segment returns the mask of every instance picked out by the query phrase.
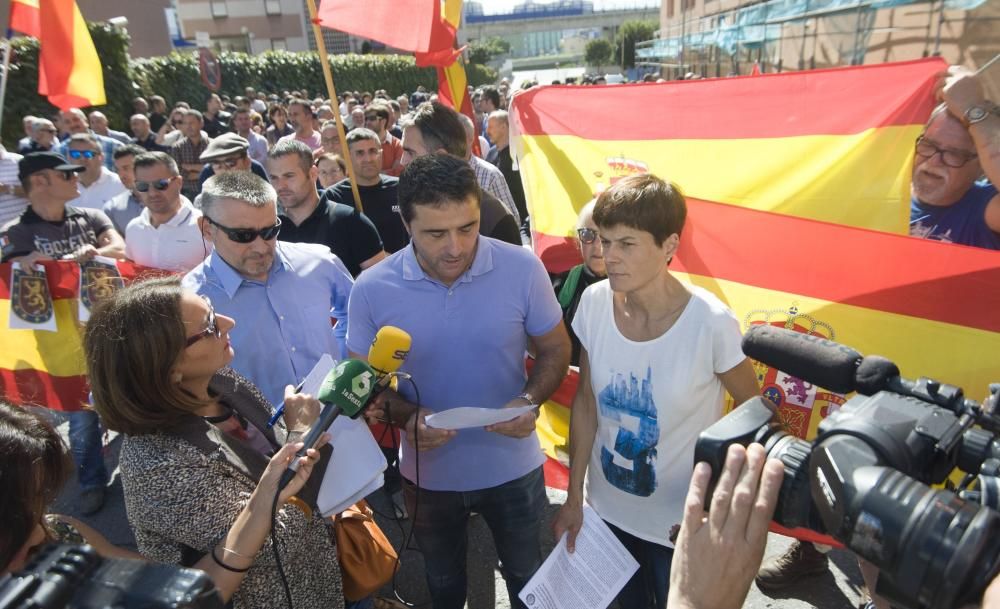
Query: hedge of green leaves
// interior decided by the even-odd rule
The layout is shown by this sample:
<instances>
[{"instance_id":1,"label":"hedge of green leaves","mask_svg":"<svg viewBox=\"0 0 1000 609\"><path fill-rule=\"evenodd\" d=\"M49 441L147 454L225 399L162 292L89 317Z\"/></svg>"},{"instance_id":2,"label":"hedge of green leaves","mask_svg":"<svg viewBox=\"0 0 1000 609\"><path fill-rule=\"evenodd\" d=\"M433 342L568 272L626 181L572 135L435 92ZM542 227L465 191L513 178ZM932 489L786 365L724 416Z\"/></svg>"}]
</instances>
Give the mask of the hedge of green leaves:
<instances>
[{"instance_id":1,"label":"hedge of green leaves","mask_svg":"<svg viewBox=\"0 0 1000 609\"><path fill-rule=\"evenodd\" d=\"M131 99L138 95L162 95L170 105L183 99L196 108L203 108L209 92L201 82L196 54L173 52L168 56L130 61L127 54L129 35L106 24L90 23L89 28L102 61L108 105L100 108L108 117L112 127L124 128L131 109ZM306 89L312 94L326 91L318 55L312 52L294 53L283 51L269 51L259 55L225 52L218 54L222 76L221 94L240 95L248 85L262 91L275 92ZM417 68L413 56L391 55L352 55L331 55L330 62L337 92L348 90L369 91L385 88L390 95L410 94L421 84L431 92L437 89L436 71L432 68ZM50 116L57 110L37 94L38 42L30 38L19 38L14 41L15 51L4 109L2 137L10 150L22 135L21 117L30 114ZM497 75L494 69L471 63L467 68L468 81L474 86L496 82Z\"/></svg>"}]
</instances>

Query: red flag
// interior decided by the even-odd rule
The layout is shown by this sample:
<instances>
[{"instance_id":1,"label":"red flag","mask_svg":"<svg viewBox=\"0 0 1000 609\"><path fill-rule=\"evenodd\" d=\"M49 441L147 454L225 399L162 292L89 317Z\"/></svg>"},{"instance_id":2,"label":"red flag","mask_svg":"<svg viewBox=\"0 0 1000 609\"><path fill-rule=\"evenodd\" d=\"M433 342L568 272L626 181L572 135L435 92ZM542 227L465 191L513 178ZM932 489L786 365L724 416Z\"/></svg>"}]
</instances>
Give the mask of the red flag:
<instances>
[{"instance_id":1,"label":"red flag","mask_svg":"<svg viewBox=\"0 0 1000 609\"><path fill-rule=\"evenodd\" d=\"M370 0L366 2L355 0L324 0L318 10L318 21L321 26L381 42L397 49L418 53L438 53L451 50L455 37L455 30L447 26L441 18L440 0Z\"/></svg>"},{"instance_id":2,"label":"red flag","mask_svg":"<svg viewBox=\"0 0 1000 609\"><path fill-rule=\"evenodd\" d=\"M40 13L38 0L12 0L10 7L9 20L9 29L32 37L39 38L41 29L40 24Z\"/></svg>"}]
</instances>

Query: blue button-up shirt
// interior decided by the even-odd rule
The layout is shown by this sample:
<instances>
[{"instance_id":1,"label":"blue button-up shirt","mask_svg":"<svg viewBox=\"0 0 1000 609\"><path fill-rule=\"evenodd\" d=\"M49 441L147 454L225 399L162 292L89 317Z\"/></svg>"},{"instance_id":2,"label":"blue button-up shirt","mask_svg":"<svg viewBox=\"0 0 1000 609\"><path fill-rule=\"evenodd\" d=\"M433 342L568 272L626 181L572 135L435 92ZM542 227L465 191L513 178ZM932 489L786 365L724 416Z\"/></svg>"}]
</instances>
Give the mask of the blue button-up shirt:
<instances>
[{"instance_id":1,"label":"blue button-up shirt","mask_svg":"<svg viewBox=\"0 0 1000 609\"><path fill-rule=\"evenodd\" d=\"M325 245L278 242L277 244L274 262L265 282L245 279L215 251L203 262L189 272L183 279L184 286L210 299L216 312L233 318L237 324L229 334L235 353L231 366L254 382L273 405L283 402L285 385L300 383L325 352L339 360L346 356L347 305L353 281L342 262ZM331 323L331 317L338 320L334 327Z\"/></svg>"}]
</instances>

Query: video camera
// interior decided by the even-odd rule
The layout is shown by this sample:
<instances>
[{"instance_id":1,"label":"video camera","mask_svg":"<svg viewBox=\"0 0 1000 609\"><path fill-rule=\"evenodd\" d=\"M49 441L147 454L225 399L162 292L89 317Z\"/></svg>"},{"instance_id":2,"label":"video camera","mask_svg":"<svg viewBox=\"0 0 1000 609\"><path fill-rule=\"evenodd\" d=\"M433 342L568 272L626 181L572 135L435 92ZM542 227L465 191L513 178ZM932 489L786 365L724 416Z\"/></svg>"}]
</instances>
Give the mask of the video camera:
<instances>
[{"instance_id":1,"label":"video camera","mask_svg":"<svg viewBox=\"0 0 1000 609\"><path fill-rule=\"evenodd\" d=\"M831 536L880 569L876 592L896 605L914 609L940 609L978 602L988 584L1000 571L1000 454L998 405L1000 384L991 384L989 397L981 405L964 397L962 389L925 378L913 382L900 377L897 365L882 357L866 356L835 342L768 325L757 325L746 334L742 346L747 356L835 393L858 393L820 423L817 436L811 443L786 433L774 413L774 405L762 396L747 401L700 434L695 449L695 460L711 464L713 490L731 444L761 443L770 457L783 461L785 473L773 521L791 529L804 528ZM956 493L929 487L944 482L956 467L967 473Z\"/></svg>"},{"instance_id":2,"label":"video camera","mask_svg":"<svg viewBox=\"0 0 1000 609\"><path fill-rule=\"evenodd\" d=\"M125 609L222 609L224 605L211 579L203 571L139 560L117 559L102 559L91 546L83 545L53 545L42 548L21 572L0 578L0 609L103 609L111 607Z\"/></svg>"}]
</instances>

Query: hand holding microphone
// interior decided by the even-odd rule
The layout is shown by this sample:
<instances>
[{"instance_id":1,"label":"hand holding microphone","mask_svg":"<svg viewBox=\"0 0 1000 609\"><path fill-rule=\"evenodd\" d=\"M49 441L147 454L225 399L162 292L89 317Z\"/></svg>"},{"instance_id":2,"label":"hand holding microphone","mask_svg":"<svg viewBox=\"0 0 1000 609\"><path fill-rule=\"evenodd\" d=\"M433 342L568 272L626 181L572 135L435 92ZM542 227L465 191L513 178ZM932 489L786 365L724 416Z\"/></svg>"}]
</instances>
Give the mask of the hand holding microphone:
<instances>
[{"instance_id":1,"label":"hand holding microphone","mask_svg":"<svg viewBox=\"0 0 1000 609\"><path fill-rule=\"evenodd\" d=\"M283 474L279 482L279 489L285 487L295 476L300 464L300 458L307 455L307 450L314 447L320 440L323 434L341 413L355 419L370 401L374 384L377 379L375 371L366 363L355 359L347 359L340 362L327 376L318 392L317 399L323 406L319 416L302 439L303 447L296 453L297 457Z\"/></svg>"},{"instance_id":2,"label":"hand holding microphone","mask_svg":"<svg viewBox=\"0 0 1000 609\"><path fill-rule=\"evenodd\" d=\"M378 330L371 344L368 354L368 362L379 377L373 389L373 398L365 413L366 418L370 424L387 420L390 413L387 413L384 404L386 397L383 393L386 389L396 390L398 378L393 375L405 361L409 354L412 340L409 334L402 329L392 326L384 326Z\"/></svg>"}]
</instances>

